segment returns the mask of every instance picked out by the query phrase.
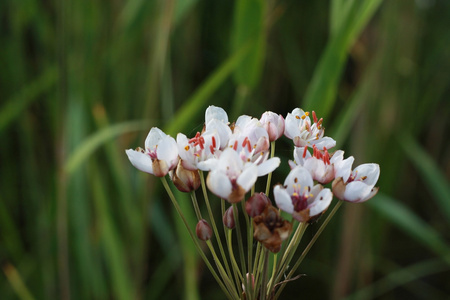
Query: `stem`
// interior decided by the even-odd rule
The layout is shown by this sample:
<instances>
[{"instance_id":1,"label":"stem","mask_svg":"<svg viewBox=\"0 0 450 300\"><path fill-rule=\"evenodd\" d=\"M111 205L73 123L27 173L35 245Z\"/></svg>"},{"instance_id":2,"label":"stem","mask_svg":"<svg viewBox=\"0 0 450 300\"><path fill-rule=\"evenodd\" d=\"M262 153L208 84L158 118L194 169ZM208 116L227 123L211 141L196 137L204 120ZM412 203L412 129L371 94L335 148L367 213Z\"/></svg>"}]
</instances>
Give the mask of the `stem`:
<instances>
[{"instance_id":1,"label":"stem","mask_svg":"<svg viewBox=\"0 0 450 300\"><path fill-rule=\"evenodd\" d=\"M331 219L337 211L341 205L342 205L343 201L339 201L334 207L333 209L327 217L306 247L297 261L289 273L286 278L286 280L289 280L292 276L303 260L318 238ZM277 299L286 285L285 281L280 287L276 294L275 299Z\"/></svg>"},{"instance_id":2,"label":"stem","mask_svg":"<svg viewBox=\"0 0 450 300\"><path fill-rule=\"evenodd\" d=\"M240 224L238 214L238 209L236 203L232 204L233 208L234 215L237 234L237 239L238 243L239 253L241 264L241 272L244 278L243 282L245 287L245 291L249 292L249 288L247 284L246 273L247 267L246 267L244 251L243 243L242 238L242 233L240 228Z\"/></svg>"},{"instance_id":3,"label":"stem","mask_svg":"<svg viewBox=\"0 0 450 300\"><path fill-rule=\"evenodd\" d=\"M218 232L214 217L209 200L205 182L204 177L203 171L199 170L199 172L201 183L203 193L208 212L213 230L218 244L222 259L223 259L226 270L229 277L232 275L230 270L228 261L226 256L224 250L221 239Z\"/></svg>"},{"instance_id":4,"label":"stem","mask_svg":"<svg viewBox=\"0 0 450 300\"><path fill-rule=\"evenodd\" d=\"M269 196L271 180L272 176L272 172L271 171L268 175L266 187L266 192L264 193L268 196ZM275 141L272 141L271 144L271 151L270 158L272 158L274 157L275 149Z\"/></svg>"},{"instance_id":5,"label":"stem","mask_svg":"<svg viewBox=\"0 0 450 300\"><path fill-rule=\"evenodd\" d=\"M267 248L264 248L264 264L262 272L263 272L262 278L261 295L261 300L266 300L267 279L268 267L268 252Z\"/></svg>"},{"instance_id":6,"label":"stem","mask_svg":"<svg viewBox=\"0 0 450 300\"><path fill-rule=\"evenodd\" d=\"M201 213L198 203L197 198L194 190L190 194L193 204L194 209L197 217L199 221L200 220L203 219Z\"/></svg>"},{"instance_id":7,"label":"stem","mask_svg":"<svg viewBox=\"0 0 450 300\"><path fill-rule=\"evenodd\" d=\"M227 298L231 300L234 299L230 293L227 289L222 281L218 276L216 272L210 263L202 249L198 241L195 237L186 220L182 212L180 207L175 198L169 186L165 177L161 177L161 180L165 189L169 196L177 212L183 221L184 224L189 233L189 234L197 249L200 255L204 261L210 271L224 292ZM225 280L225 278L222 279Z\"/></svg>"}]
</instances>

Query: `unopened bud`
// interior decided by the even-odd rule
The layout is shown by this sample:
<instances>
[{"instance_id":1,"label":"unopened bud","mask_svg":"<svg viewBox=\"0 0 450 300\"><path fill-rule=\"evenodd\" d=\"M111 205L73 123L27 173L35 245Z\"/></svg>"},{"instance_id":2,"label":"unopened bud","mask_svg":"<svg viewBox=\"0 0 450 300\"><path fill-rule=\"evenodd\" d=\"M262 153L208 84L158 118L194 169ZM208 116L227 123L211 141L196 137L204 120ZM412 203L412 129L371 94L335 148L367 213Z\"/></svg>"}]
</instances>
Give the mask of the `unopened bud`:
<instances>
[{"instance_id":1,"label":"unopened bud","mask_svg":"<svg viewBox=\"0 0 450 300\"><path fill-rule=\"evenodd\" d=\"M203 241L205 241L209 240L212 236L212 230L210 226L205 219L200 219L196 226L196 234L199 239Z\"/></svg>"},{"instance_id":2,"label":"unopened bud","mask_svg":"<svg viewBox=\"0 0 450 300\"><path fill-rule=\"evenodd\" d=\"M230 229L234 229L235 225L235 221L234 214L233 206L230 206L225 212L223 218L223 222L226 227Z\"/></svg>"},{"instance_id":3,"label":"unopened bud","mask_svg":"<svg viewBox=\"0 0 450 300\"><path fill-rule=\"evenodd\" d=\"M285 127L285 122L283 117L273 112L268 111L264 113L263 114L260 120L260 121L268 133L269 137L269 139L271 142L276 140L283 135Z\"/></svg>"},{"instance_id":4,"label":"unopened bud","mask_svg":"<svg viewBox=\"0 0 450 300\"><path fill-rule=\"evenodd\" d=\"M269 198L263 193L262 192L258 194L255 194L251 197L249 198L245 204L245 208L248 215L253 218L254 217L260 215L270 203L271 203Z\"/></svg>"},{"instance_id":5,"label":"unopened bud","mask_svg":"<svg viewBox=\"0 0 450 300\"><path fill-rule=\"evenodd\" d=\"M172 172L171 178L173 182L177 189L183 192L190 192L195 190L199 188L200 184L200 179L198 170L189 170L183 167L181 159L178 164L176 169Z\"/></svg>"}]
</instances>

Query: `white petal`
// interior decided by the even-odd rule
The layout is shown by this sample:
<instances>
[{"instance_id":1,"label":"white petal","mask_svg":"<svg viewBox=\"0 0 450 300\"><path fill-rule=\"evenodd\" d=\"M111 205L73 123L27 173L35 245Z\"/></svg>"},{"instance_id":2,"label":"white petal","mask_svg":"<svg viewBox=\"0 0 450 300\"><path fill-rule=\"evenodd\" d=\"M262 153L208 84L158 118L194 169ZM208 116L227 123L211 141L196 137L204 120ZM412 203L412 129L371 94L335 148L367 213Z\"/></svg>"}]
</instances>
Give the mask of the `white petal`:
<instances>
[{"instance_id":1,"label":"white petal","mask_svg":"<svg viewBox=\"0 0 450 300\"><path fill-rule=\"evenodd\" d=\"M174 168L178 162L178 148L177 144L173 138L169 136L166 136L159 142L157 150L157 158L160 160L165 160L170 170Z\"/></svg>"},{"instance_id":2,"label":"white petal","mask_svg":"<svg viewBox=\"0 0 450 300\"><path fill-rule=\"evenodd\" d=\"M331 164L335 164L343 160L344 152L345 151L340 150L336 150L338 151L334 152L333 156L331 157L330 162Z\"/></svg>"},{"instance_id":3,"label":"white petal","mask_svg":"<svg viewBox=\"0 0 450 300\"><path fill-rule=\"evenodd\" d=\"M243 169L243 163L237 152L232 149L228 148L224 150L220 156L219 160L219 164L217 165L218 169L231 175L238 175L240 174L242 169Z\"/></svg>"},{"instance_id":4,"label":"white petal","mask_svg":"<svg viewBox=\"0 0 450 300\"><path fill-rule=\"evenodd\" d=\"M246 191L249 191L255 183L257 179L258 169L255 165L250 163L239 176L237 179L236 183L240 186Z\"/></svg>"},{"instance_id":5,"label":"white petal","mask_svg":"<svg viewBox=\"0 0 450 300\"><path fill-rule=\"evenodd\" d=\"M217 171L213 171L208 174L207 181L207 185L210 191L216 195L221 198L226 199L228 198L232 191L232 187L231 183L229 179L224 173Z\"/></svg>"},{"instance_id":6,"label":"white petal","mask_svg":"<svg viewBox=\"0 0 450 300\"><path fill-rule=\"evenodd\" d=\"M261 176L267 175L269 173L273 172L280 164L280 160L278 157L274 157L270 159L265 161L259 165L258 166L258 177Z\"/></svg>"},{"instance_id":7,"label":"white petal","mask_svg":"<svg viewBox=\"0 0 450 300\"><path fill-rule=\"evenodd\" d=\"M325 147L327 150L336 146L336 141L333 139L329 137L323 137L323 138L311 142L311 144L315 144L317 148L321 150Z\"/></svg>"},{"instance_id":8,"label":"white petal","mask_svg":"<svg viewBox=\"0 0 450 300\"><path fill-rule=\"evenodd\" d=\"M219 137L219 141L215 141L220 145L219 148L221 149L225 148L230 138L232 133L230 127L226 124L216 119L212 119L206 126L206 131L211 131L209 132L216 133Z\"/></svg>"},{"instance_id":9,"label":"white petal","mask_svg":"<svg viewBox=\"0 0 450 300\"><path fill-rule=\"evenodd\" d=\"M315 216L321 213L328 208L332 200L333 196L333 195L330 189L326 188L321 191L320 192L316 197L314 202L310 205L310 217Z\"/></svg>"},{"instance_id":10,"label":"white petal","mask_svg":"<svg viewBox=\"0 0 450 300\"><path fill-rule=\"evenodd\" d=\"M294 207L292 203L292 200L290 196L286 190L279 185L276 185L273 191L275 200L275 201L278 207L279 208L284 211L290 214L294 213Z\"/></svg>"},{"instance_id":11,"label":"white petal","mask_svg":"<svg viewBox=\"0 0 450 300\"><path fill-rule=\"evenodd\" d=\"M247 115L243 115L239 116L235 123L235 126L239 128L239 130L243 131L246 127L250 125L252 121L252 117Z\"/></svg>"},{"instance_id":12,"label":"white petal","mask_svg":"<svg viewBox=\"0 0 450 300\"><path fill-rule=\"evenodd\" d=\"M294 185L302 187L308 186L311 187L313 186L313 180L309 171L304 168L300 166L298 166L292 170L291 171L288 175L284 183L284 185L288 187L288 192L291 193L291 190Z\"/></svg>"},{"instance_id":13,"label":"white petal","mask_svg":"<svg viewBox=\"0 0 450 300\"><path fill-rule=\"evenodd\" d=\"M146 149L150 149L153 150L153 149L159 142L162 138L166 137L166 135L163 131L156 127L152 127L145 141L145 145Z\"/></svg>"},{"instance_id":14,"label":"white petal","mask_svg":"<svg viewBox=\"0 0 450 300\"><path fill-rule=\"evenodd\" d=\"M339 162L334 166L335 170L335 178L341 177L343 178L343 182L346 183L351 173L351 167L354 161L354 157L352 156L350 156L350 157L344 160Z\"/></svg>"},{"instance_id":15,"label":"white petal","mask_svg":"<svg viewBox=\"0 0 450 300\"><path fill-rule=\"evenodd\" d=\"M142 171L148 173L153 174L152 161L150 157L146 154L139 151L131 150L133 149L129 149L125 151L129 159L133 166Z\"/></svg>"},{"instance_id":16,"label":"white petal","mask_svg":"<svg viewBox=\"0 0 450 300\"><path fill-rule=\"evenodd\" d=\"M359 179L363 176L364 176L368 177L362 181L368 185L373 186L376 184L380 174L380 169L378 164L370 163L366 163L368 164L363 164L354 169L354 172L357 172L357 178L355 179Z\"/></svg>"},{"instance_id":17,"label":"white petal","mask_svg":"<svg viewBox=\"0 0 450 300\"><path fill-rule=\"evenodd\" d=\"M371 193L372 187L360 181L354 181L347 184L346 187L344 194L344 200L351 202L360 202L364 199Z\"/></svg>"},{"instance_id":18,"label":"white petal","mask_svg":"<svg viewBox=\"0 0 450 300\"><path fill-rule=\"evenodd\" d=\"M211 105L206 109L205 116L205 124L208 124L211 120L216 119L224 123L228 123L228 117L226 112L223 108Z\"/></svg>"},{"instance_id":19,"label":"white petal","mask_svg":"<svg viewBox=\"0 0 450 300\"><path fill-rule=\"evenodd\" d=\"M285 136L289 138L289 139L293 139L294 137L299 135L300 131L299 130L299 120L295 118L295 116L291 114L288 114L285 121L285 130L284 132Z\"/></svg>"},{"instance_id":20,"label":"white petal","mask_svg":"<svg viewBox=\"0 0 450 300\"><path fill-rule=\"evenodd\" d=\"M216 169L217 166L219 162L219 160L215 158L211 158L204 161L198 162L197 164L197 168L203 171L210 171Z\"/></svg>"}]
</instances>

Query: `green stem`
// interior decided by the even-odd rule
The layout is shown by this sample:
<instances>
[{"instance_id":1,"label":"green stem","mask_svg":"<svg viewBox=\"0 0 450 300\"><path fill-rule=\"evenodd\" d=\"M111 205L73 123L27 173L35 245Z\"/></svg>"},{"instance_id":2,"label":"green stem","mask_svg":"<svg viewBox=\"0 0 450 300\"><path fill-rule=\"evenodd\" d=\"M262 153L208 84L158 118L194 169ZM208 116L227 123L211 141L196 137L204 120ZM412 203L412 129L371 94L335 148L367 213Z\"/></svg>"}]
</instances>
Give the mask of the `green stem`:
<instances>
[{"instance_id":1,"label":"green stem","mask_svg":"<svg viewBox=\"0 0 450 300\"><path fill-rule=\"evenodd\" d=\"M315 234L304 250L289 273L286 278L286 280L289 280L293 275L305 257L316 241L326 226L342 204L343 201L339 201L334 207L333 209L322 224L319 229ZM286 284L286 282L280 286L280 287L276 294L275 299L277 299L280 295Z\"/></svg>"},{"instance_id":2,"label":"green stem","mask_svg":"<svg viewBox=\"0 0 450 300\"><path fill-rule=\"evenodd\" d=\"M218 244L222 259L223 259L226 270L229 277L231 277L232 274L230 270L228 261L226 256L224 250L222 243L215 221L214 217L209 200L205 182L204 177L203 171L199 170L199 172L201 183L203 193L208 212L211 222L212 227Z\"/></svg>"},{"instance_id":3,"label":"green stem","mask_svg":"<svg viewBox=\"0 0 450 300\"><path fill-rule=\"evenodd\" d=\"M246 273L247 267L246 267L244 251L243 243L242 238L242 234L239 221L238 210L236 203L232 204L233 208L234 215L237 234L237 239L238 243L239 253L241 264L241 272L244 278L243 282L245 287L245 289L248 293L249 287L247 286Z\"/></svg>"},{"instance_id":4,"label":"green stem","mask_svg":"<svg viewBox=\"0 0 450 300\"><path fill-rule=\"evenodd\" d=\"M267 279L268 267L268 252L267 248L264 248L264 264L262 272L263 276L262 274L261 299L262 300L266 300Z\"/></svg>"},{"instance_id":5,"label":"green stem","mask_svg":"<svg viewBox=\"0 0 450 300\"><path fill-rule=\"evenodd\" d=\"M200 255L204 261L211 273L218 283L222 289L225 295L228 299L232 300L233 298L229 291L227 289L222 281L218 276L216 272L207 258L200 245L189 226L182 212L180 207L175 198L169 186L165 177L161 177L161 180L165 189L169 196L178 214L181 218L186 228Z\"/></svg>"},{"instance_id":6,"label":"green stem","mask_svg":"<svg viewBox=\"0 0 450 300\"><path fill-rule=\"evenodd\" d=\"M265 193L268 197L270 192L270 187L272 175L272 173L271 171L268 175L266 187L266 191ZM271 144L271 151L270 158L273 158L275 153L275 141L272 141Z\"/></svg>"},{"instance_id":7,"label":"green stem","mask_svg":"<svg viewBox=\"0 0 450 300\"><path fill-rule=\"evenodd\" d=\"M199 220L203 219L201 213L198 203L197 198L194 190L190 194L193 204L194 209L198 220Z\"/></svg>"}]
</instances>

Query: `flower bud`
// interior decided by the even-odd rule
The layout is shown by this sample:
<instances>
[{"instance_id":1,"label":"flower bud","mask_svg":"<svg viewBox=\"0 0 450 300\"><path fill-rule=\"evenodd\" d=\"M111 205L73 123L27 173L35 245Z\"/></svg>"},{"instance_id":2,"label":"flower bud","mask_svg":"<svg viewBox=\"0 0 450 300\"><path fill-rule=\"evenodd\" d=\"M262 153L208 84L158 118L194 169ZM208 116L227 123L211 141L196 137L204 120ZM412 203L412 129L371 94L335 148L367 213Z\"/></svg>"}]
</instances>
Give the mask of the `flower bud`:
<instances>
[{"instance_id":1,"label":"flower bud","mask_svg":"<svg viewBox=\"0 0 450 300\"><path fill-rule=\"evenodd\" d=\"M269 198L263 193L262 192L258 194L255 194L251 197L249 198L245 204L245 208L248 215L253 218L254 217L262 214L266 207L271 203Z\"/></svg>"},{"instance_id":2,"label":"flower bud","mask_svg":"<svg viewBox=\"0 0 450 300\"><path fill-rule=\"evenodd\" d=\"M230 206L225 212L223 218L223 222L226 227L230 229L234 229L235 225L235 221L234 214L233 206Z\"/></svg>"},{"instance_id":3,"label":"flower bud","mask_svg":"<svg viewBox=\"0 0 450 300\"><path fill-rule=\"evenodd\" d=\"M269 137L269 139L271 142L276 140L284 134L285 124L284 118L282 116L275 113L274 112L266 111L261 117L260 121L268 133Z\"/></svg>"},{"instance_id":4,"label":"flower bud","mask_svg":"<svg viewBox=\"0 0 450 300\"><path fill-rule=\"evenodd\" d=\"M200 179L198 170L189 170L183 167L182 160L180 160L177 167L173 173L171 174L171 178L175 186L182 192L190 192L195 190L199 188L200 184Z\"/></svg>"},{"instance_id":5,"label":"flower bud","mask_svg":"<svg viewBox=\"0 0 450 300\"><path fill-rule=\"evenodd\" d=\"M209 240L212 236L212 230L210 226L205 219L200 219L196 226L196 234L199 239L203 241L205 241Z\"/></svg>"}]
</instances>

